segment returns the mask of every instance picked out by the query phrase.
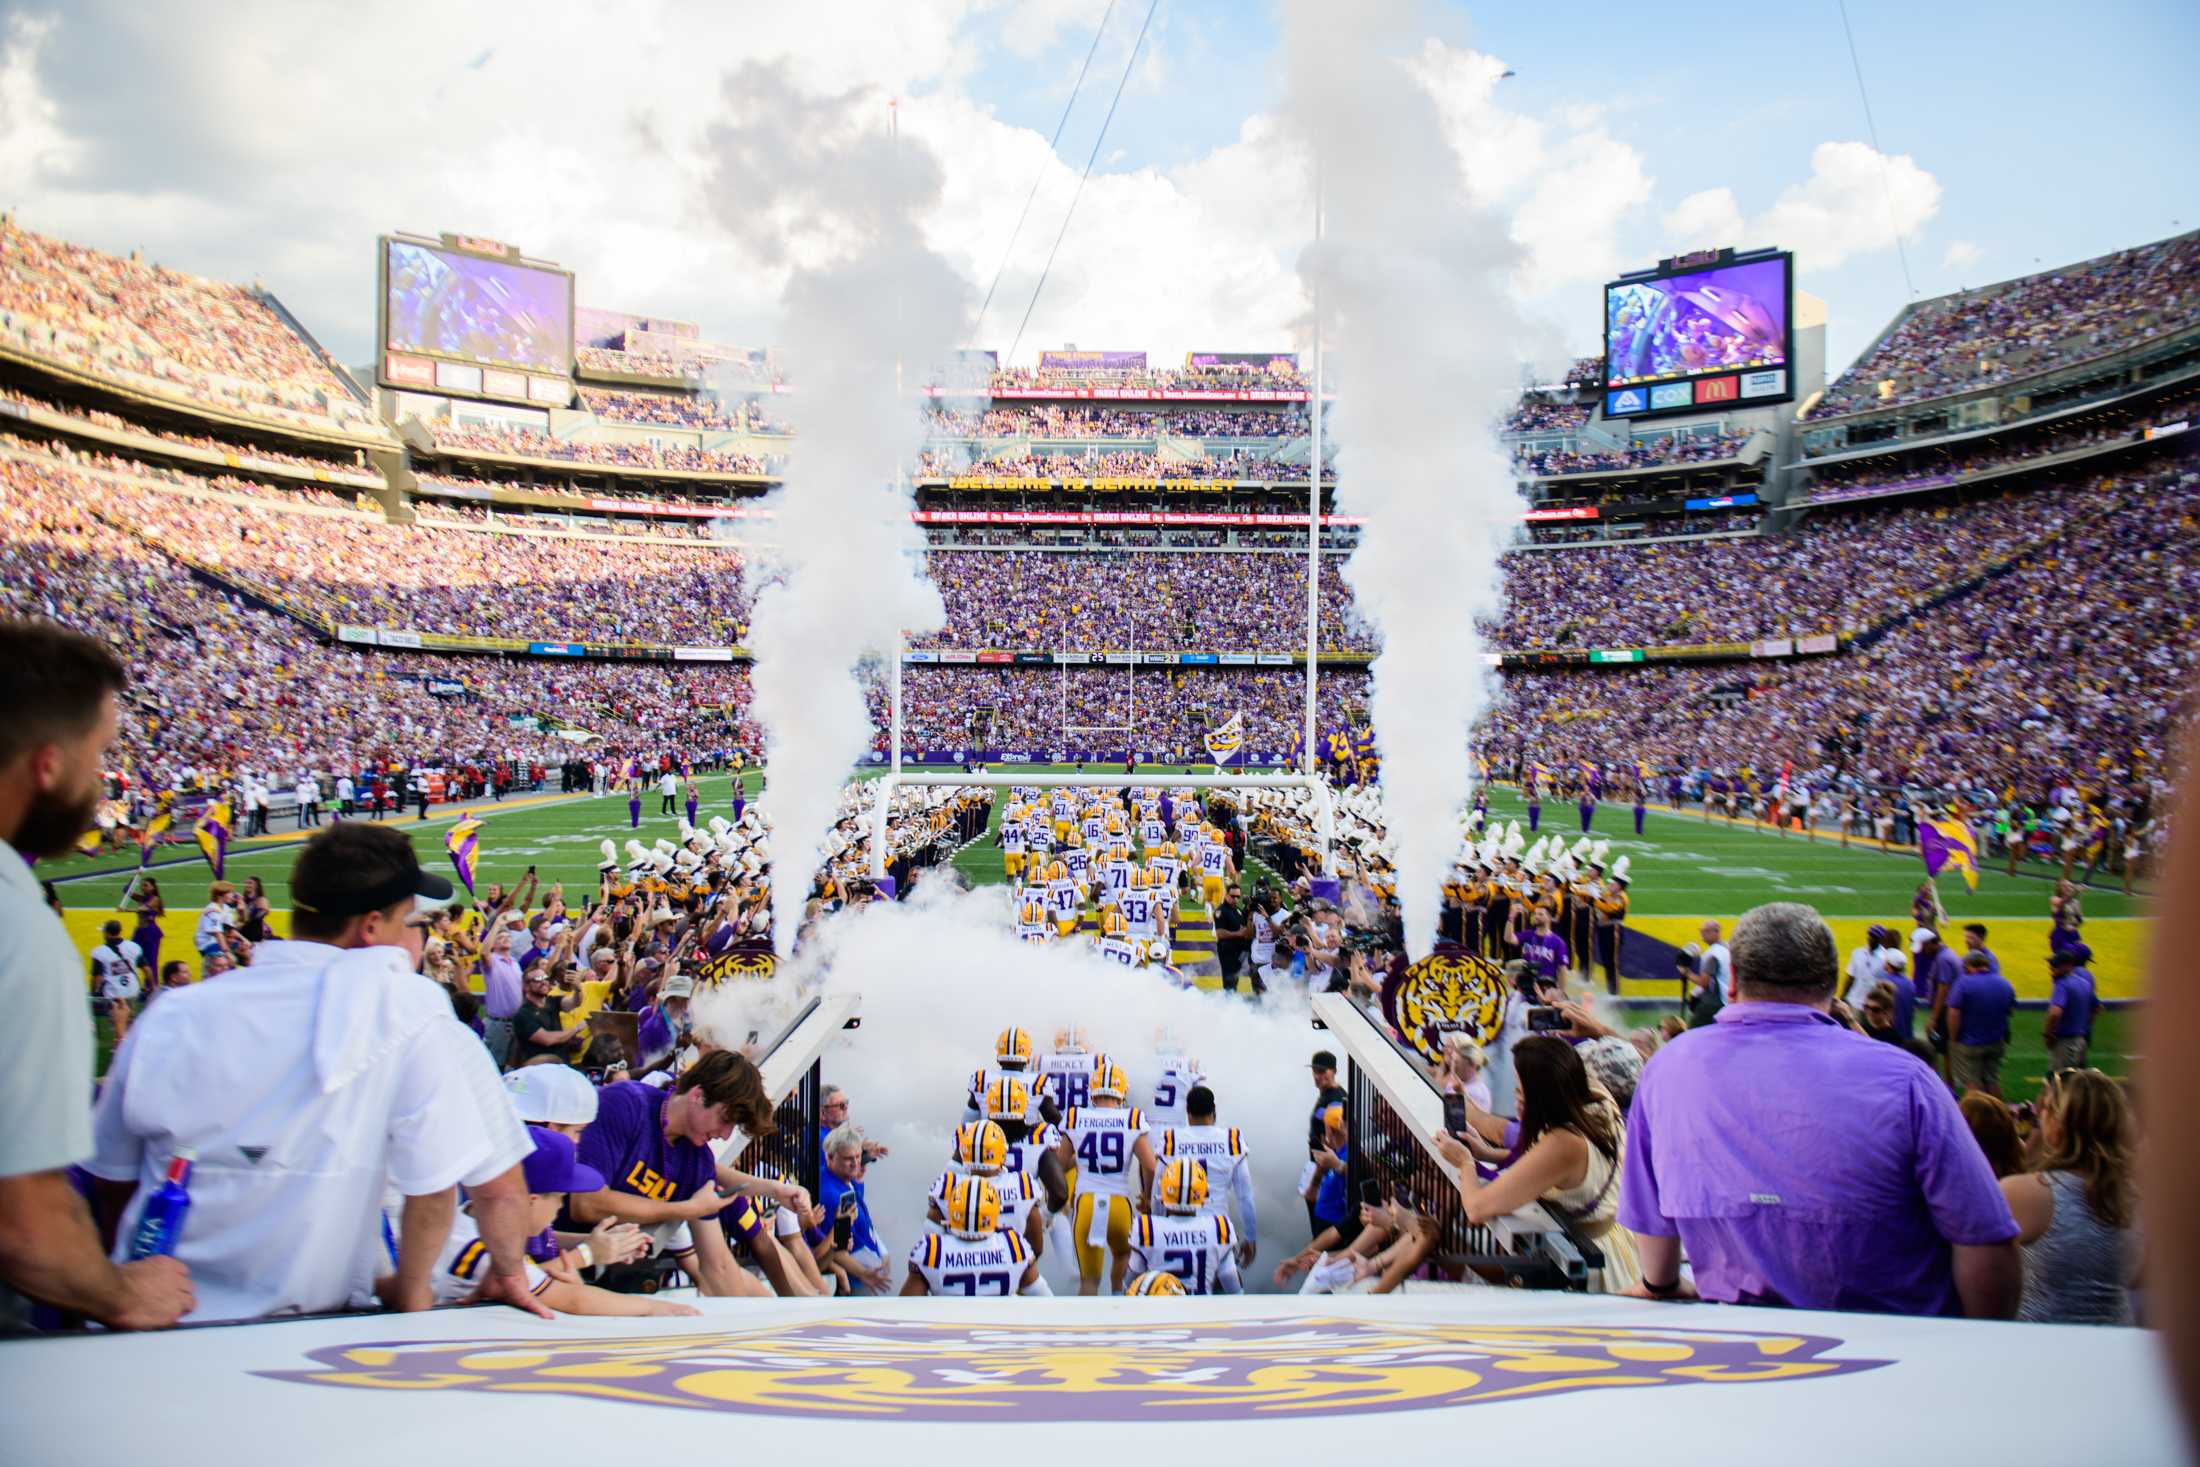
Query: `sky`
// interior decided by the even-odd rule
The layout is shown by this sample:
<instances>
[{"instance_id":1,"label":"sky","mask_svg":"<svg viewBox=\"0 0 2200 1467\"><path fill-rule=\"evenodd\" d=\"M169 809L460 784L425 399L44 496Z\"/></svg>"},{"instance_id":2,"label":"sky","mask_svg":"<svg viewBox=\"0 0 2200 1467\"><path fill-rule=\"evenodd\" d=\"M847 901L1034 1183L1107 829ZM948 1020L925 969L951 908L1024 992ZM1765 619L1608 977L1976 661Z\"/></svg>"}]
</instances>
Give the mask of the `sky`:
<instances>
[{"instance_id":1,"label":"sky","mask_svg":"<svg viewBox=\"0 0 2200 1467\"><path fill-rule=\"evenodd\" d=\"M979 297L1000 278L971 343L1030 360L1041 346L1147 350L1167 362L1190 350L1303 349L1308 310L1294 262L1311 235L1313 181L1281 137L1278 17L1250 0L1144 0L849 0L813 7L442 3L300 0L148 6L124 0L0 0L0 203L27 227L219 278L264 282L345 362L373 358L376 235L394 229L488 235L575 270L579 303L693 321L724 342L771 345L787 271L847 246L780 197L739 198L750 179L721 155L743 68L760 62L821 104L822 127L887 129L937 154L942 186L919 227ZM1908 300L2051 267L2200 226L2199 104L2184 60L2200 48L2200 5L2106 0L2090 5L1848 0L1879 143L1875 150L1836 3L1799 3L1657 16L1639 5L1427 5L1420 44L1398 56L1400 83L1432 91L1456 168L1428 186L1465 192L1518 252L1511 286L1543 331L1527 350L1541 371L1598 347L1602 282L1684 248L1781 246L1798 252L1798 286L1828 303L1830 374L1862 350ZM787 247L758 248L758 230L727 224L749 207L785 220Z\"/></svg>"}]
</instances>

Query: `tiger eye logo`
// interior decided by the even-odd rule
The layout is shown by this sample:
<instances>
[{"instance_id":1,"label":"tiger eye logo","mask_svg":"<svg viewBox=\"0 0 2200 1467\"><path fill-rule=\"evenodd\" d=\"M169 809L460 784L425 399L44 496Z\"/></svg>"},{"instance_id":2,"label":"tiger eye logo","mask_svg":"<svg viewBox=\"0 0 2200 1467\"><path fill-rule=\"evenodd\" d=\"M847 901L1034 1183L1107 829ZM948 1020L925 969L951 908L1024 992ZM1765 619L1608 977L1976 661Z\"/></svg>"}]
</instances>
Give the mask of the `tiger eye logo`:
<instances>
[{"instance_id":1,"label":"tiger eye logo","mask_svg":"<svg viewBox=\"0 0 2200 1467\"><path fill-rule=\"evenodd\" d=\"M1132 1419L1253 1420L1443 1408L1589 1392L1789 1381L1872 1370L1892 1361L1830 1358L1842 1341L1799 1334L1592 1326L1509 1326L1307 1317L1182 1324L1155 1320L1138 1326L967 1325L854 1317L750 1330L593 1339L553 1345L527 1341L394 1342L331 1347L309 1353L313 1368L262 1372L266 1378L363 1390L477 1392L538 1398L546 1394L735 1414L940 1422L1076 1422Z\"/></svg>"},{"instance_id":2,"label":"tiger eye logo","mask_svg":"<svg viewBox=\"0 0 2200 1467\"><path fill-rule=\"evenodd\" d=\"M1506 988L1502 971L1492 960L1450 944L1440 944L1430 956L1408 967L1402 956L1395 960L1383 987L1382 1002L1385 1019L1418 1053L1432 1062L1440 1061L1445 1035L1465 1032L1480 1044L1489 1044L1496 1038L1503 1020Z\"/></svg>"},{"instance_id":3,"label":"tiger eye logo","mask_svg":"<svg viewBox=\"0 0 2200 1467\"><path fill-rule=\"evenodd\" d=\"M776 969L776 956L768 946L735 946L705 960L697 970L698 988L708 988L725 984L768 980L774 976Z\"/></svg>"}]
</instances>

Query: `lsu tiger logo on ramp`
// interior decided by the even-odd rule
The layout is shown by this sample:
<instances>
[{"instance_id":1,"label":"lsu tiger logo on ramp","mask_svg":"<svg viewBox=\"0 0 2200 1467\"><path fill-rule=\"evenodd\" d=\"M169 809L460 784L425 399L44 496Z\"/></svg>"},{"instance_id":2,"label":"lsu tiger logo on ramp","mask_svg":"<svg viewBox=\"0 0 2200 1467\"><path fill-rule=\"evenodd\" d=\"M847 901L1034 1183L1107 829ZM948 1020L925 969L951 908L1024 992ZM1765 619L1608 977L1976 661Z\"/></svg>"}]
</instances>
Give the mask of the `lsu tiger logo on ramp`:
<instances>
[{"instance_id":1,"label":"lsu tiger logo on ramp","mask_svg":"<svg viewBox=\"0 0 2200 1467\"><path fill-rule=\"evenodd\" d=\"M1445 1035L1462 1031L1484 1046L1494 1042L1503 1023L1507 989L1502 969L1490 959L1450 943L1440 943L1429 957L1408 966L1402 954L1395 958L1382 987L1382 1006L1386 1021L1431 1063L1441 1060Z\"/></svg>"},{"instance_id":2,"label":"lsu tiger logo on ramp","mask_svg":"<svg viewBox=\"0 0 2200 1467\"><path fill-rule=\"evenodd\" d=\"M1455 1324L1299 1316L1257 1320L1122 1325L970 1324L852 1317L758 1329L591 1339L562 1345L514 1340L378 1343L317 1349L312 1368L259 1372L268 1378L358 1389L566 1396L701 1411L842 1419L1020 1423L1146 1420L1268 1420L1453 1407L1594 1391L1751 1384L1855 1373L1893 1362L1830 1358L1840 1340L1795 1334L1629 1327Z\"/></svg>"}]
</instances>

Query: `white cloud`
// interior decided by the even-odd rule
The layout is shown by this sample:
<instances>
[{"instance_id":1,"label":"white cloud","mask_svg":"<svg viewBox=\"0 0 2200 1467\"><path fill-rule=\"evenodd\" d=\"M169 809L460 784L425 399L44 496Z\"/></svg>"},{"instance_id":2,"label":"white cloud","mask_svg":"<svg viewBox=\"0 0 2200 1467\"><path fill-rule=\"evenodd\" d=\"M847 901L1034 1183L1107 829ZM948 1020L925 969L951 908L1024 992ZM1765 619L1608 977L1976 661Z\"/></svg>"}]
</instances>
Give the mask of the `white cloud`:
<instances>
[{"instance_id":1,"label":"white cloud","mask_svg":"<svg viewBox=\"0 0 2200 1467\"><path fill-rule=\"evenodd\" d=\"M1661 217L1667 242L1675 250L1729 245L1747 248L1776 245L1794 250L1800 270L1829 270L1857 255L1892 247L1896 236L1913 241L1939 208L1943 190L1938 180L1907 155L1883 156L1863 142L1823 142L1812 151L1810 177L1783 190L1770 207L1746 220L1733 191L1722 186L1687 195Z\"/></svg>"},{"instance_id":2,"label":"white cloud","mask_svg":"<svg viewBox=\"0 0 2200 1467\"><path fill-rule=\"evenodd\" d=\"M945 169L940 206L923 221L926 237L983 290L1036 176L1039 192L977 344L1007 347L1071 198L1090 133L1056 158L1042 133L1002 121L970 81L1001 55L1076 63L1103 7L1094 0L1024 5L998 0L853 0L842 6L722 11L637 2L611 22L583 0L540 0L526 28L465 25L425 1L338 9L332 0L249 0L221 27L124 0L78 0L16 16L0 36L0 191L27 226L230 279L263 278L341 356L364 360L374 319L372 237L389 229L462 230L507 239L575 270L581 302L694 320L723 340L768 343L785 271L727 228L725 191L761 190L758 179L713 184L702 141L724 109L722 83L746 61L786 57L798 82L817 92L864 92L881 128L896 97L901 127L931 142ZM1021 349L1071 339L1156 352L1292 345L1307 311L1295 264L1310 233L1311 181L1266 114L1253 113L1230 141L1165 167L1113 155L1090 179ZM1656 243L1655 180L1642 150L1609 132L1603 107L1523 108L1497 57L1430 39L1408 59L1408 71L1430 90L1458 174L1428 180L1501 217L1522 258L1514 286L1585 339L1594 325L1593 285ZM1818 148L1811 175L1751 220L1724 188L1689 196L1662 216L1676 243L1793 243L1826 264L1886 242L1886 203L1875 154L1855 143ZM1899 213L1912 234L1938 205L1939 185L1907 158L1892 159ZM1143 12L1119 5L1087 91L1111 92ZM1165 67L1158 17L1141 73L1195 72L1200 41L1190 21ZM1168 92L1145 93L1138 76L1122 106L1167 114ZM321 44L340 14L345 44Z\"/></svg>"},{"instance_id":3,"label":"white cloud","mask_svg":"<svg viewBox=\"0 0 2200 1467\"><path fill-rule=\"evenodd\" d=\"M1943 255L1942 265L1945 270L1964 270L1978 263L1983 257L1983 251L1971 241L1958 239L1950 242Z\"/></svg>"}]
</instances>

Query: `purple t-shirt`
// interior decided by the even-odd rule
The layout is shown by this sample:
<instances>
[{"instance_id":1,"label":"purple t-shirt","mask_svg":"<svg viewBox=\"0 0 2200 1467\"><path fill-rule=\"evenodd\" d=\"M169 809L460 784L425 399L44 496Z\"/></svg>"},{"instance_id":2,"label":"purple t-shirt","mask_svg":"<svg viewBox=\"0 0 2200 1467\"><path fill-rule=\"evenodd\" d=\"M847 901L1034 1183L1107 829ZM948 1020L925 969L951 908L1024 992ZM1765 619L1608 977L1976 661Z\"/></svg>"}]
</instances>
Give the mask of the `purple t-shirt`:
<instances>
[{"instance_id":1,"label":"purple t-shirt","mask_svg":"<svg viewBox=\"0 0 2200 1467\"><path fill-rule=\"evenodd\" d=\"M1702 1297L1722 1302L1927 1315L1959 1315L1950 1245L1990 1245L2014 1239L2018 1230L1997 1183L1944 1083L1902 1049L1843 1029L1827 1015L1802 1005L1750 1000L1728 1004L1710 1024L1669 1041L1645 1066L1630 1110L1618 1221L1638 1234L1680 1237Z\"/></svg>"},{"instance_id":2,"label":"purple t-shirt","mask_svg":"<svg viewBox=\"0 0 2200 1467\"><path fill-rule=\"evenodd\" d=\"M2051 1006L2059 1007L2062 1012L2055 1028L2059 1038L2089 1037L2097 1005L2095 981L2088 969L2076 967L2053 979L2050 998Z\"/></svg>"},{"instance_id":3,"label":"purple t-shirt","mask_svg":"<svg viewBox=\"0 0 2200 1467\"><path fill-rule=\"evenodd\" d=\"M598 1090L598 1112L583 1134L578 1146L579 1161L603 1173L609 1189L666 1202L680 1202L715 1184L716 1162L710 1149L686 1140L668 1141L664 1133L663 1110L672 1092L631 1081L618 1081Z\"/></svg>"},{"instance_id":4,"label":"purple t-shirt","mask_svg":"<svg viewBox=\"0 0 2200 1467\"><path fill-rule=\"evenodd\" d=\"M1962 975L1961 959L1944 944L1929 962L1920 969L1917 982L1918 998L1930 1007L1943 989L1950 988Z\"/></svg>"},{"instance_id":5,"label":"purple t-shirt","mask_svg":"<svg viewBox=\"0 0 2200 1467\"><path fill-rule=\"evenodd\" d=\"M1533 971L1542 979L1555 982L1568 963L1570 952L1567 942L1555 933L1540 933L1531 931L1522 940L1522 955Z\"/></svg>"},{"instance_id":6,"label":"purple t-shirt","mask_svg":"<svg viewBox=\"0 0 2200 1467\"><path fill-rule=\"evenodd\" d=\"M492 952L483 958L485 1013L491 1018L510 1019L522 1003L521 968L509 955L499 955Z\"/></svg>"},{"instance_id":7,"label":"purple t-shirt","mask_svg":"<svg viewBox=\"0 0 2200 1467\"><path fill-rule=\"evenodd\" d=\"M1956 1043L1973 1046L2006 1043L2010 1032L2010 1016L2017 1002L2013 986L1999 974L1989 971L1966 971L1955 983L1948 996L1947 1006L1961 1013L1960 1031L1952 1036Z\"/></svg>"}]
</instances>

